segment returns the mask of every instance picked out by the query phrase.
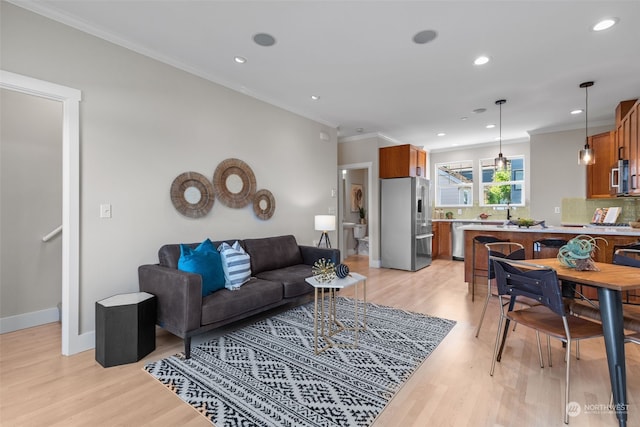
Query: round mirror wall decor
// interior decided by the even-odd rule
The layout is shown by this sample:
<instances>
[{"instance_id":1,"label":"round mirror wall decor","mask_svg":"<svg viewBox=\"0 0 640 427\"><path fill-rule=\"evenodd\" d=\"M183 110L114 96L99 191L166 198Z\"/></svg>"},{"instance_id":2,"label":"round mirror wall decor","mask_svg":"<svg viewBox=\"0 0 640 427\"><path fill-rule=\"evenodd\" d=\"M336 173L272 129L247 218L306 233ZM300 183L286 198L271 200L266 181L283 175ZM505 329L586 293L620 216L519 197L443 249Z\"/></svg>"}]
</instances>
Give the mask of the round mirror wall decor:
<instances>
[{"instance_id":1,"label":"round mirror wall decor","mask_svg":"<svg viewBox=\"0 0 640 427\"><path fill-rule=\"evenodd\" d=\"M275 210L275 200L272 193L268 190L262 189L257 191L253 199L253 210L257 217L263 220L267 220L271 218Z\"/></svg>"},{"instance_id":2,"label":"round mirror wall decor","mask_svg":"<svg viewBox=\"0 0 640 427\"><path fill-rule=\"evenodd\" d=\"M214 173L213 179L214 191L216 197L225 205L232 208L241 208L249 205L252 201L257 189L256 180L255 176L251 168L243 161L235 158L231 158L223 161L218 165Z\"/></svg>"},{"instance_id":3,"label":"round mirror wall decor","mask_svg":"<svg viewBox=\"0 0 640 427\"><path fill-rule=\"evenodd\" d=\"M188 217L197 218L204 216L212 209L214 202L214 193L212 183L202 174L195 172L185 172L176 177L173 182L170 189L170 196L173 204L177 211Z\"/></svg>"}]
</instances>

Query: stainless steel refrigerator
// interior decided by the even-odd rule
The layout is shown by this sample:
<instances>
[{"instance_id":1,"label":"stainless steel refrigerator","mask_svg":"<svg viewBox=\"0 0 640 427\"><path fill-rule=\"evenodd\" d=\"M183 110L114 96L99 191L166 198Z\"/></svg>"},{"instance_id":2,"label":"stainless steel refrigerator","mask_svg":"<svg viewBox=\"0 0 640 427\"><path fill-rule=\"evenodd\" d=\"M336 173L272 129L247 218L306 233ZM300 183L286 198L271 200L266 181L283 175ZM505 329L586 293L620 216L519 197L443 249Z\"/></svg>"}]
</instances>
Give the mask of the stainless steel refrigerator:
<instances>
[{"instance_id":1,"label":"stainless steel refrigerator","mask_svg":"<svg viewBox=\"0 0 640 427\"><path fill-rule=\"evenodd\" d=\"M432 258L432 225L429 180L418 177L399 178L381 179L381 267L415 271L430 265Z\"/></svg>"}]
</instances>

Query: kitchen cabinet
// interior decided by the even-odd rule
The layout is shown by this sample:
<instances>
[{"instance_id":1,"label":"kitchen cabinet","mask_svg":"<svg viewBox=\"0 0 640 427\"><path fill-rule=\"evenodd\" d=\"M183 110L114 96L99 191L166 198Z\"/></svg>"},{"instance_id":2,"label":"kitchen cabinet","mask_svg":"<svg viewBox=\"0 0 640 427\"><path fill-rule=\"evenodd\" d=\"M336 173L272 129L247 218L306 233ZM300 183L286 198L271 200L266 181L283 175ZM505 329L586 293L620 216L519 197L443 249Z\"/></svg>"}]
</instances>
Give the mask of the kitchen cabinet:
<instances>
[{"instance_id":1,"label":"kitchen cabinet","mask_svg":"<svg viewBox=\"0 0 640 427\"><path fill-rule=\"evenodd\" d=\"M640 101L632 100L634 101L622 101L616 111L616 120L618 119L618 108L621 114L625 114L617 124L617 146L620 158L629 160L629 171L630 183L629 194L636 195L640 195L640 182L638 182L638 175L640 172L640 137L639 133L640 123ZM634 102L631 107L625 108L623 104L631 102Z\"/></svg>"},{"instance_id":2,"label":"kitchen cabinet","mask_svg":"<svg viewBox=\"0 0 640 427\"><path fill-rule=\"evenodd\" d=\"M426 177L426 163L427 157L426 152L418 147L408 144L393 146L379 148L379 178L414 177Z\"/></svg>"},{"instance_id":3,"label":"kitchen cabinet","mask_svg":"<svg viewBox=\"0 0 640 427\"><path fill-rule=\"evenodd\" d=\"M432 255L433 259L441 258L442 259L452 259L452 239L451 232L452 222L433 222L433 231L434 237L432 241Z\"/></svg>"},{"instance_id":4,"label":"kitchen cabinet","mask_svg":"<svg viewBox=\"0 0 640 427\"><path fill-rule=\"evenodd\" d=\"M616 132L605 132L588 137L588 143L594 152L595 160L595 164L586 166L587 180L587 184L586 195L588 199L595 199L615 197L614 189L611 188L611 170L618 157L616 139Z\"/></svg>"}]
</instances>

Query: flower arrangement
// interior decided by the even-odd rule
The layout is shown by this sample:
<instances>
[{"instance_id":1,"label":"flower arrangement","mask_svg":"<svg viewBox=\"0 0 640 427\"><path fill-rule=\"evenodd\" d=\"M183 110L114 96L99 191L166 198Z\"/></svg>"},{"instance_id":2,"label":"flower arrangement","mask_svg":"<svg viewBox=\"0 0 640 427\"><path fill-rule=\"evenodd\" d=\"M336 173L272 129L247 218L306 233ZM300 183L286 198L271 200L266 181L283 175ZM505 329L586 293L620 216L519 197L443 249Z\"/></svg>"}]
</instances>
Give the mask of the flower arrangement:
<instances>
[{"instance_id":1,"label":"flower arrangement","mask_svg":"<svg viewBox=\"0 0 640 427\"><path fill-rule=\"evenodd\" d=\"M316 261L312 267L312 273L318 282L322 283L326 283L330 282L336 278L335 266L332 261L322 258Z\"/></svg>"}]
</instances>

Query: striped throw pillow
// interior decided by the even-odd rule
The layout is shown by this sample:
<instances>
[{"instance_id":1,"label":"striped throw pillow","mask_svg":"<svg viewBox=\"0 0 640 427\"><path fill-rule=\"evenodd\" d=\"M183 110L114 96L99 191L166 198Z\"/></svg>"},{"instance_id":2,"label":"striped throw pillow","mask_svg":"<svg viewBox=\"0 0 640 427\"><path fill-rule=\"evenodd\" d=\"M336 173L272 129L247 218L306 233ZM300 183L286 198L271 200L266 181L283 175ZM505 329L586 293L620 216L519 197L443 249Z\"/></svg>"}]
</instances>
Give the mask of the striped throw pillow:
<instances>
[{"instance_id":1,"label":"striped throw pillow","mask_svg":"<svg viewBox=\"0 0 640 427\"><path fill-rule=\"evenodd\" d=\"M232 246L225 242L224 242L217 248L221 255L223 268L225 277L225 288L232 290L236 290L245 283L248 282L251 276L250 257L240 245L237 240Z\"/></svg>"}]
</instances>

